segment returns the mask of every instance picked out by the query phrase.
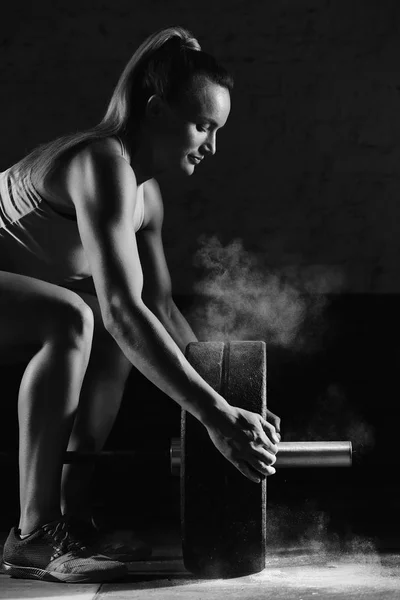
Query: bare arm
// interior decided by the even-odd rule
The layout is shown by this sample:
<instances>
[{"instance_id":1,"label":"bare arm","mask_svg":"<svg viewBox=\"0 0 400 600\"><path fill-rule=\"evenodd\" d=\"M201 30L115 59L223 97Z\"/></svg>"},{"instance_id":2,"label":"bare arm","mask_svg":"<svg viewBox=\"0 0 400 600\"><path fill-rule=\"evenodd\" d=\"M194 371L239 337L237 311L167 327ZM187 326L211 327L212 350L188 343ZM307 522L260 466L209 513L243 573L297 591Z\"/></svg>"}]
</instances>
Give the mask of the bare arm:
<instances>
[{"instance_id":1,"label":"bare arm","mask_svg":"<svg viewBox=\"0 0 400 600\"><path fill-rule=\"evenodd\" d=\"M157 181L153 179L145 183L145 192L146 212L148 216L146 227L137 234L139 254L144 274L144 286L142 296L146 305L158 318L179 347L184 352L188 342L198 341L189 324L173 300L171 280L164 252L162 240L162 229L164 212L161 192ZM280 439L280 418L267 409L267 419L274 427Z\"/></svg>"},{"instance_id":2,"label":"bare arm","mask_svg":"<svg viewBox=\"0 0 400 600\"><path fill-rule=\"evenodd\" d=\"M173 300L171 280L165 256L162 239L162 229L164 212L162 198L158 184L154 179L145 183L145 198L147 221L145 228L138 232L137 239L140 259L144 275L144 286L142 296L146 305L157 317L171 336L183 353L189 342L197 341L197 338L190 325Z\"/></svg>"},{"instance_id":3,"label":"bare arm","mask_svg":"<svg viewBox=\"0 0 400 600\"><path fill-rule=\"evenodd\" d=\"M255 482L261 474L265 475L275 472L272 466L277 448L273 442L274 428L259 416L231 406L195 371L171 336L154 313L147 307L142 298L143 286L143 275L133 223L133 216L137 191L137 184L134 172L122 157L88 148L76 155L69 165L67 181L67 188L75 203L78 225L82 241L91 269L105 327L114 338L130 362L153 383L206 426L215 445L240 471ZM257 477L249 467L249 463L258 471Z\"/></svg>"},{"instance_id":4,"label":"bare arm","mask_svg":"<svg viewBox=\"0 0 400 600\"><path fill-rule=\"evenodd\" d=\"M172 301L170 322L172 323L172 329L170 333L175 338L178 345L183 349L187 346L189 342L197 341L197 338L191 327L186 319L174 302ZM166 327L169 332L168 323Z\"/></svg>"},{"instance_id":5,"label":"bare arm","mask_svg":"<svg viewBox=\"0 0 400 600\"><path fill-rule=\"evenodd\" d=\"M135 206L137 187L135 176L131 168L123 158L104 154L99 151L87 150L78 154L70 166L68 183L75 202L78 225L83 245L89 261L105 327L115 339L130 362L163 391L202 422L207 422L210 411L226 409L227 402L209 386L191 366L157 317L142 301L143 277L133 225L133 214Z\"/></svg>"}]
</instances>

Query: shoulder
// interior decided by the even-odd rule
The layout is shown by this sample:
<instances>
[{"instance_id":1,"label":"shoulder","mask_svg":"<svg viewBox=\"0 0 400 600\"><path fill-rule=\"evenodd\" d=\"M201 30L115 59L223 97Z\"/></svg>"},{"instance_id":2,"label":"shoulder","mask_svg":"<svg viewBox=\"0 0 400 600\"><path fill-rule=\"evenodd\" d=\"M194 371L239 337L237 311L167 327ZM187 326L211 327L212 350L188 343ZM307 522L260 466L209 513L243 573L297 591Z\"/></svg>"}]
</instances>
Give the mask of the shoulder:
<instances>
[{"instance_id":1,"label":"shoulder","mask_svg":"<svg viewBox=\"0 0 400 600\"><path fill-rule=\"evenodd\" d=\"M49 177L53 180L59 180L71 171L75 171L84 170L88 165L92 164L109 162L110 166L115 158L122 159L129 165L128 161L123 157L122 148L118 139L114 135L109 137L98 139L88 139L62 152L57 158Z\"/></svg>"},{"instance_id":2,"label":"shoulder","mask_svg":"<svg viewBox=\"0 0 400 600\"><path fill-rule=\"evenodd\" d=\"M65 165L67 168L84 169L90 167L96 168L97 166L102 167L106 167L106 173L110 173L114 169L125 171L126 173L133 172L127 160L123 157L121 147L117 139L112 137L96 140L91 140L75 152Z\"/></svg>"},{"instance_id":3,"label":"shoulder","mask_svg":"<svg viewBox=\"0 0 400 600\"><path fill-rule=\"evenodd\" d=\"M107 138L90 142L74 154L64 165L62 176L66 192L75 204L84 198L96 200L106 196L108 204L111 208L114 199L126 198L131 201L137 190L137 183L134 171L122 155L119 143L115 138Z\"/></svg>"},{"instance_id":4,"label":"shoulder","mask_svg":"<svg viewBox=\"0 0 400 600\"><path fill-rule=\"evenodd\" d=\"M162 225L164 214L163 202L160 187L156 179L152 178L143 184L144 193L145 215L143 229L159 229Z\"/></svg>"},{"instance_id":5,"label":"shoulder","mask_svg":"<svg viewBox=\"0 0 400 600\"><path fill-rule=\"evenodd\" d=\"M124 158L125 161L128 162L123 155L121 144L117 136L110 136L105 138L94 140L90 140L86 145L86 149L92 152L101 155L116 156Z\"/></svg>"}]
</instances>

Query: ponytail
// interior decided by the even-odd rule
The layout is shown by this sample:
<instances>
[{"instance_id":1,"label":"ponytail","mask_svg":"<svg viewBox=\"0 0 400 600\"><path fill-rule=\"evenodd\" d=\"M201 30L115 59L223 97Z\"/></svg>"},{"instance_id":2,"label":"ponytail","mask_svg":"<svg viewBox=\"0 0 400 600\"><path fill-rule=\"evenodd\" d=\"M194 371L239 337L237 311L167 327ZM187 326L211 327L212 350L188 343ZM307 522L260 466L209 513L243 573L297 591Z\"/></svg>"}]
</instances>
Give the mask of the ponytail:
<instances>
[{"instance_id":1,"label":"ponytail","mask_svg":"<svg viewBox=\"0 0 400 600\"><path fill-rule=\"evenodd\" d=\"M63 136L51 142L39 146L18 163L21 174L29 172L34 184L39 181L54 167L58 158L67 151L90 141L124 133L128 127L137 126L143 117L147 101L153 94L157 94L169 101L173 101L192 77L203 74L212 81L232 91L233 80L230 74L210 55L202 51L199 43L187 29L176 26L162 29L148 36L134 53L124 68L114 89L103 119L92 128Z\"/></svg>"}]
</instances>

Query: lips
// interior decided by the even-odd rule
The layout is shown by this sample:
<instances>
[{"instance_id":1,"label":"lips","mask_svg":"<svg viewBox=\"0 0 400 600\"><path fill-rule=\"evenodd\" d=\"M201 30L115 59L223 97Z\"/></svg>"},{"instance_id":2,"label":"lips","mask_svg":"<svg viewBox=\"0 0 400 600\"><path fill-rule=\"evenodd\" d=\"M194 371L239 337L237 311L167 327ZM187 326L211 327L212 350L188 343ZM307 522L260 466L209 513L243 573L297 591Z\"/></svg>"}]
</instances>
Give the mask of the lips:
<instances>
[{"instance_id":1,"label":"lips","mask_svg":"<svg viewBox=\"0 0 400 600\"><path fill-rule=\"evenodd\" d=\"M199 164L203 158L204 157L193 155L188 155L192 163L193 162L195 164Z\"/></svg>"}]
</instances>

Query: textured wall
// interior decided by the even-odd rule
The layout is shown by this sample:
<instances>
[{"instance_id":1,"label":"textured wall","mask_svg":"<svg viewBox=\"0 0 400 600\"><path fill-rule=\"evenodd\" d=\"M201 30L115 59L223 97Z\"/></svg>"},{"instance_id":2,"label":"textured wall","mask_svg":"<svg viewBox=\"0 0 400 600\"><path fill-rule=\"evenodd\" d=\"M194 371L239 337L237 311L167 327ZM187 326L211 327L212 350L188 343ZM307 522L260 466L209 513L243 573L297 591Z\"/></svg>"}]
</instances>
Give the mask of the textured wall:
<instances>
[{"instance_id":1,"label":"textured wall","mask_svg":"<svg viewBox=\"0 0 400 600\"><path fill-rule=\"evenodd\" d=\"M260 257L263 265L276 269L290 265L301 270L316 265L328 270L334 268L343 275L342 291L391 293L400 291L399 259L400 255L400 210L399 197L400 63L399 6L396 0L312 0L188 2L184 0L40 1L33 3L7 3L9 16L2 19L0 44L1 122L0 170L37 144L58 134L94 124L101 116L118 75L137 45L154 29L175 23L191 28L206 50L213 52L235 73L236 85L231 116L220 136L217 157L200 167L194 177L180 182L162 181L166 203L165 242L176 292L190 292L195 276L192 265L200 234L216 235L224 245L239 237L245 249Z\"/></svg>"}]
</instances>

